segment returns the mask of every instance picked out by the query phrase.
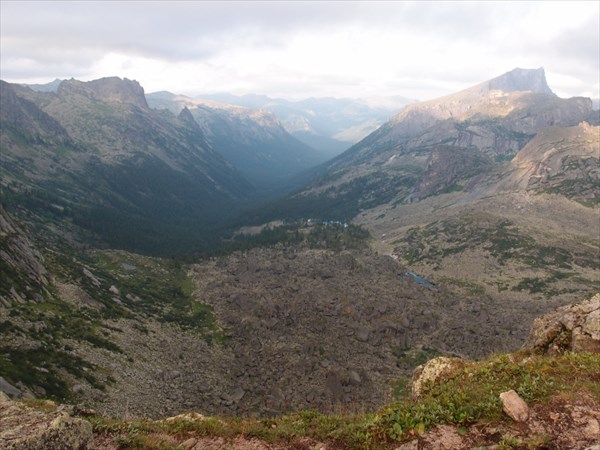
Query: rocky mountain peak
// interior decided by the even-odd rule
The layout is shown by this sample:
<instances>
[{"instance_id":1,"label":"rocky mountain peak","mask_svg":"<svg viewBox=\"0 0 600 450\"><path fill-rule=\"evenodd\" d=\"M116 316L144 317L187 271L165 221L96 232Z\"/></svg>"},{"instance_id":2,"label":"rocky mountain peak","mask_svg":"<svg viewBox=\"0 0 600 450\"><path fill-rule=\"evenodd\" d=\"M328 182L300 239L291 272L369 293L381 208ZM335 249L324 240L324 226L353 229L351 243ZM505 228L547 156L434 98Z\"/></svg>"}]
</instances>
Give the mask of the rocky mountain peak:
<instances>
[{"instance_id":1,"label":"rocky mountain peak","mask_svg":"<svg viewBox=\"0 0 600 450\"><path fill-rule=\"evenodd\" d=\"M523 69L517 68L504 74L456 93L439 98L408 105L390 120L394 127L397 134L414 136L442 120L465 120L477 115L496 117L506 116L516 108L522 108L557 98L546 82L544 69ZM525 96L529 98L523 103L522 98ZM543 94L533 96L530 94Z\"/></svg>"},{"instance_id":2,"label":"rocky mountain peak","mask_svg":"<svg viewBox=\"0 0 600 450\"><path fill-rule=\"evenodd\" d=\"M188 108L187 107L187 106L183 108L179 114L179 118L188 124L193 126L194 128L198 128L198 125L194 119L192 114Z\"/></svg>"},{"instance_id":3,"label":"rocky mountain peak","mask_svg":"<svg viewBox=\"0 0 600 450\"><path fill-rule=\"evenodd\" d=\"M143 87L136 80L130 80L126 78L122 79L118 77L107 77L87 82L82 82L74 79L62 81L58 88L58 94L62 95L70 93L76 93L111 103L128 103L146 109L148 108Z\"/></svg>"},{"instance_id":4,"label":"rocky mountain peak","mask_svg":"<svg viewBox=\"0 0 600 450\"><path fill-rule=\"evenodd\" d=\"M488 91L495 90L500 90L505 92L528 91L535 93L540 93L544 94L555 95L548 85L545 76L545 72L543 68L533 69L526 69L516 68L485 83Z\"/></svg>"}]
</instances>

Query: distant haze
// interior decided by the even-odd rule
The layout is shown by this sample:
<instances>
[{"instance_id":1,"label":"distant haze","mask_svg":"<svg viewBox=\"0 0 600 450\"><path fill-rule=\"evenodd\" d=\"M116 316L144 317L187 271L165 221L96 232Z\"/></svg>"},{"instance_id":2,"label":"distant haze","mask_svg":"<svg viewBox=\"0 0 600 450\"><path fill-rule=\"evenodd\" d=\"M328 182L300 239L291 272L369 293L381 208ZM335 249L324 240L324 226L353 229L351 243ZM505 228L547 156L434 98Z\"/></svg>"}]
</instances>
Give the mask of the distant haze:
<instances>
[{"instance_id":1,"label":"distant haze","mask_svg":"<svg viewBox=\"0 0 600 450\"><path fill-rule=\"evenodd\" d=\"M561 97L580 96L599 98L600 1L580 2L284 2L110 2L35 2L2 0L1 4L0 77L6 81L24 83L47 83L58 77L89 80L112 75L138 80L148 92L164 90L192 96L202 93L230 92L238 95L257 93L289 99L316 97L370 98L394 95L424 100L454 92L517 67L531 68L544 67L550 87Z\"/></svg>"}]
</instances>

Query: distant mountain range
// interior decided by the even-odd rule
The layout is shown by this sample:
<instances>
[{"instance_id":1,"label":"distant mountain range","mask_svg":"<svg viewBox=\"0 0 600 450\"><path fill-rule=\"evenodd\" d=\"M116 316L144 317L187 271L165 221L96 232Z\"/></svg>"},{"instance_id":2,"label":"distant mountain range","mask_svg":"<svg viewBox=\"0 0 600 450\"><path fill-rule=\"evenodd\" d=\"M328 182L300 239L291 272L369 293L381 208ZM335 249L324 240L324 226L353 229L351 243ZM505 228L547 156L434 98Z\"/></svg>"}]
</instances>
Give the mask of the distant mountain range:
<instances>
[{"instance_id":1,"label":"distant mountain range","mask_svg":"<svg viewBox=\"0 0 600 450\"><path fill-rule=\"evenodd\" d=\"M286 130L301 141L331 157L337 155L375 130L400 109L404 106L415 101L400 96L378 97L359 99L337 98L312 98L296 101L274 98L263 95L246 95L238 96L225 93L219 94L203 94L201 98L257 109L268 110L277 116Z\"/></svg>"},{"instance_id":2,"label":"distant mountain range","mask_svg":"<svg viewBox=\"0 0 600 450\"><path fill-rule=\"evenodd\" d=\"M375 130L405 105L416 102L416 100L398 96L358 98L335 98L331 97L302 99L294 101L257 94L237 95L228 93L204 94L192 97L162 91L146 94L150 107L170 109L177 113L187 105L191 109L201 104L203 108L211 108L223 115L225 110L231 113L235 110L234 105L253 110L261 110L263 115L268 111L274 114L285 130L300 141L319 152L319 158L323 161L339 154ZM37 91L46 92L55 92L62 80L57 79L45 84L30 84L25 86Z\"/></svg>"}]
</instances>

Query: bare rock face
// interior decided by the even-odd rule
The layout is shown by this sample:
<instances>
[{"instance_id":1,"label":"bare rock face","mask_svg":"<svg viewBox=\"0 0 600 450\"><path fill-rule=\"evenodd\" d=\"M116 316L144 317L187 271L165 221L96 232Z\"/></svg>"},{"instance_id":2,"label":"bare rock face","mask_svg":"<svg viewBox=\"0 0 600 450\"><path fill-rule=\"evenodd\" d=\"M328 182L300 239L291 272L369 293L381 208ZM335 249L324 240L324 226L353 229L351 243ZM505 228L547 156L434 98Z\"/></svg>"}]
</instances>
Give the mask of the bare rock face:
<instances>
[{"instance_id":1,"label":"bare rock face","mask_svg":"<svg viewBox=\"0 0 600 450\"><path fill-rule=\"evenodd\" d=\"M83 82L76 80L66 80L61 83L58 88L58 94L63 95L75 93L113 103L125 103L132 104L141 108L147 109L148 107L145 97L144 90L137 81L115 77L107 77L87 82Z\"/></svg>"},{"instance_id":2,"label":"bare rock face","mask_svg":"<svg viewBox=\"0 0 600 450\"><path fill-rule=\"evenodd\" d=\"M596 294L590 299L579 304L563 307L535 320L528 340L524 346L524 350L531 350L544 353L555 354L563 351L586 352L600 352L600 294Z\"/></svg>"},{"instance_id":3,"label":"bare rock face","mask_svg":"<svg viewBox=\"0 0 600 450\"><path fill-rule=\"evenodd\" d=\"M551 95L555 95L547 84L545 76L545 72L543 68L533 69L525 69L517 68L489 81L488 86L489 90L500 90L505 92L526 91Z\"/></svg>"},{"instance_id":4,"label":"bare rock face","mask_svg":"<svg viewBox=\"0 0 600 450\"><path fill-rule=\"evenodd\" d=\"M0 289L0 305L7 306L14 302L21 303L25 301L42 301L46 292L46 287L49 283L43 257L28 237L26 232L16 224L4 209L0 207L0 267L3 277Z\"/></svg>"},{"instance_id":5,"label":"bare rock face","mask_svg":"<svg viewBox=\"0 0 600 450\"><path fill-rule=\"evenodd\" d=\"M478 174L486 172L490 170L492 166L491 159L474 147L466 147L439 145L433 151L428 159L426 167L426 175L420 182L413 195L417 198L423 198L450 186L464 179L470 178Z\"/></svg>"},{"instance_id":6,"label":"bare rock face","mask_svg":"<svg viewBox=\"0 0 600 450\"><path fill-rule=\"evenodd\" d=\"M445 375L452 372L455 369L459 367L465 361L460 358L437 357L437 358L432 359L425 364L419 366L414 370L412 378L412 394L413 398L417 398L421 394L424 384L431 381L435 382Z\"/></svg>"},{"instance_id":7,"label":"bare rock face","mask_svg":"<svg viewBox=\"0 0 600 450\"><path fill-rule=\"evenodd\" d=\"M92 426L88 421L71 417L68 412L59 408L54 412L46 413L35 410L18 403L0 397L0 448L7 450L31 450L42 449L65 450L83 450L93 448Z\"/></svg>"},{"instance_id":8,"label":"bare rock face","mask_svg":"<svg viewBox=\"0 0 600 450\"><path fill-rule=\"evenodd\" d=\"M501 393L499 397L502 402L503 406L503 411L510 417L514 420L518 422L526 422L529 417L529 409L525 401L513 390Z\"/></svg>"}]
</instances>

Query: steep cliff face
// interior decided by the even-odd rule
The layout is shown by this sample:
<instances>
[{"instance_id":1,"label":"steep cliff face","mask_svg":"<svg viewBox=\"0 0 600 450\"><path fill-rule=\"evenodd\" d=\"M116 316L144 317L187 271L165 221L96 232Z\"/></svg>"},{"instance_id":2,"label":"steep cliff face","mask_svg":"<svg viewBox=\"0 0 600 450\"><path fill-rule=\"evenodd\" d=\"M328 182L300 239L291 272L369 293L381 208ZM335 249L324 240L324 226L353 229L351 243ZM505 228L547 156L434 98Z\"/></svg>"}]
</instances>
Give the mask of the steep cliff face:
<instances>
[{"instance_id":1,"label":"steep cliff face","mask_svg":"<svg viewBox=\"0 0 600 450\"><path fill-rule=\"evenodd\" d=\"M48 273L44 265L44 259L29 238L27 233L15 223L5 210L0 205L0 275L2 279L0 286L0 304L8 306L14 302L22 303L28 301L42 302L48 293L47 289L49 285Z\"/></svg>"},{"instance_id":2,"label":"steep cliff face","mask_svg":"<svg viewBox=\"0 0 600 450\"><path fill-rule=\"evenodd\" d=\"M74 79L62 81L59 85L57 90L58 96L71 96L76 94L86 96L90 98L110 103L121 103L134 105L140 108L148 109L144 90L140 84L135 80L123 79L116 77L107 77L87 82L82 82Z\"/></svg>"},{"instance_id":3,"label":"steep cliff face","mask_svg":"<svg viewBox=\"0 0 600 450\"><path fill-rule=\"evenodd\" d=\"M480 85L482 89L493 90L498 90L506 92L523 91L529 91L533 93L538 93L551 95L555 95L547 83L545 76L545 72L543 68L533 69L525 69L517 68L509 72Z\"/></svg>"}]
</instances>

